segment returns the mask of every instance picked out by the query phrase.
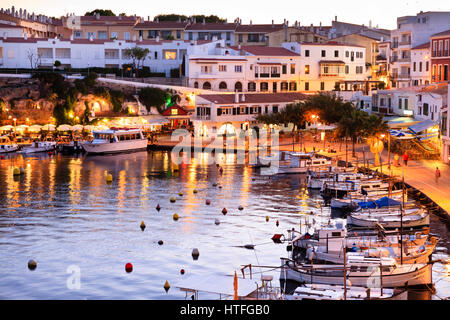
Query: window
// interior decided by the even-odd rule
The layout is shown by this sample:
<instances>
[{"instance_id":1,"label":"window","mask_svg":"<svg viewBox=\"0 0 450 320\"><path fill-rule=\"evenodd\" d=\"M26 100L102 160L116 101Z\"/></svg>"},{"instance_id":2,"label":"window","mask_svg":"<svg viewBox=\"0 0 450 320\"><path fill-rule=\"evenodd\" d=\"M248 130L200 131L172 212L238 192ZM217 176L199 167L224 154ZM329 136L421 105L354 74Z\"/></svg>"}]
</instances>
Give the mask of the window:
<instances>
[{"instance_id":1,"label":"window","mask_svg":"<svg viewBox=\"0 0 450 320\"><path fill-rule=\"evenodd\" d=\"M422 72L422 62L419 62L419 72Z\"/></svg>"},{"instance_id":2,"label":"window","mask_svg":"<svg viewBox=\"0 0 450 320\"><path fill-rule=\"evenodd\" d=\"M426 72L430 71L429 70L429 63L427 60L426 65Z\"/></svg>"},{"instance_id":3,"label":"window","mask_svg":"<svg viewBox=\"0 0 450 320\"><path fill-rule=\"evenodd\" d=\"M295 82L290 82L289 85L289 90L292 91L297 91L297 83Z\"/></svg>"},{"instance_id":4,"label":"window","mask_svg":"<svg viewBox=\"0 0 450 320\"><path fill-rule=\"evenodd\" d=\"M201 73L204 74L208 74L212 73L212 66L208 65L202 65L201 68Z\"/></svg>"},{"instance_id":5,"label":"window","mask_svg":"<svg viewBox=\"0 0 450 320\"><path fill-rule=\"evenodd\" d=\"M305 82L305 91L309 91L309 82Z\"/></svg>"},{"instance_id":6,"label":"window","mask_svg":"<svg viewBox=\"0 0 450 320\"><path fill-rule=\"evenodd\" d=\"M177 30L176 33L176 38L179 39L181 38L181 30Z\"/></svg>"},{"instance_id":7,"label":"window","mask_svg":"<svg viewBox=\"0 0 450 320\"><path fill-rule=\"evenodd\" d=\"M227 41L231 40L231 32L226 32L226 39Z\"/></svg>"},{"instance_id":8,"label":"window","mask_svg":"<svg viewBox=\"0 0 450 320\"><path fill-rule=\"evenodd\" d=\"M404 109L407 110L408 110L408 101L410 101L406 98L405 100L404 98Z\"/></svg>"},{"instance_id":9,"label":"window","mask_svg":"<svg viewBox=\"0 0 450 320\"><path fill-rule=\"evenodd\" d=\"M305 74L309 74L310 70L310 66L309 65L305 65Z\"/></svg>"},{"instance_id":10,"label":"window","mask_svg":"<svg viewBox=\"0 0 450 320\"><path fill-rule=\"evenodd\" d=\"M242 83L240 82L236 82L234 87L235 89L235 91L242 92Z\"/></svg>"},{"instance_id":11,"label":"window","mask_svg":"<svg viewBox=\"0 0 450 320\"><path fill-rule=\"evenodd\" d=\"M193 40L193 32L188 32L188 40Z\"/></svg>"},{"instance_id":12,"label":"window","mask_svg":"<svg viewBox=\"0 0 450 320\"><path fill-rule=\"evenodd\" d=\"M210 82L205 82L203 85L203 89L210 90L211 89L211 85Z\"/></svg>"},{"instance_id":13,"label":"window","mask_svg":"<svg viewBox=\"0 0 450 320\"><path fill-rule=\"evenodd\" d=\"M158 58L158 53L156 50L154 53L154 59L157 60Z\"/></svg>"},{"instance_id":14,"label":"window","mask_svg":"<svg viewBox=\"0 0 450 320\"><path fill-rule=\"evenodd\" d=\"M86 38L88 39L92 36L93 39L95 39L95 34L97 33L93 32L86 32Z\"/></svg>"},{"instance_id":15,"label":"window","mask_svg":"<svg viewBox=\"0 0 450 320\"><path fill-rule=\"evenodd\" d=\"M403 99L399 98L398 103L398 108L401 109L402 109L402 100Z\"/></svg>"},{"instance_id":16,"label":"window","mask_svg":"<svg viewBox=\"0 0 450 320\"><path fill-rule=\"evenodd\" d=\"M248 90L249 92L253 92L256 91L256 83L254 82L249 82L248 85Z\"/></svg>"},{"instance_id":17,"label":"window","mask_svg":"<svg viewBox=\"0 0 450 320\"><path fill-rule=\"evenodd\" d=\"M280 91L288 91L288 82L281 82Z\"/></svg>"},{"instance_id":18,"label":"window","mask_svg":"<svg viewBox=\"0 0 450 320\"><path fill-rule=\"evenodd\" d=\"M242 71L242 66L240 65L235 65L235 72L237 73L241 73Z\"/></svg>"},{"instance_id":19,"label":"window","mask_svg":"<svg viewBox=\"0 0 450 320\"><path fill-rule=\"evenodd\" d=\"M339 52L340 51L336 50L334 52L334 57L339 57Z\"/></svg>"},{"instance_id":20,"label":"window","mask_svg":"<svg viewBox=\"0 0 450 320\"><path fill-rule=\"evenodd\" d=\"M291 74L295 74L295 64L291 64L290 71Z\"/></svg>"},{"instance_id":21,"label":"window","mask_svg":"<svg viewBox=\"0 0 450 320\"><path fill-rule=\"evenodd\" d=\"M268 83L266 82L261 82L260 85L260 90L261 92L265 92L268 91Z\"/></svg>"},{"instance_id":22,"label":"window","mask_svg":"<svg viewBox=\"0 0 450 320\"><path fill-rule=\"evenodd\" d=\"M413 72L416 72L416 62L413 62Z\"/></svg>"},{"instance_id":23,"label":"window","mask_svg":"<svg viewBox=\"0 0 450 320\"><path fill-rule=\"evenodd\" d=\"M74 31L74 38L79 38L77 39L82 38L82 32L80 31Z\"/></svg>"},{"instance_id":24,"label":"window","mask_svg":"<svg viewBox=\"0 0 450 320\"><path fill-rule=\"evenodd\" d=\"M363 52L360 52L360 57L362 60L363 56Z\"/></svg>"},{"instance_id":25,"label":"window","mask_svg":"<svg viewBox=\"0 0 450 320\"><path fill-rule=\"evenodd\" d=\"M320 85L320 90L323 90L321 91L325 90L325 86L324 82L321 82Z\"/></svg>"},{"instance_id":26,"label":"window","mask_svg":"<svg viewBox=\"0 0 450 320\"><path fill-rule=\"evenodd\" d=\"M118 39L118 32L111 32L111 39Z\"/></svg>"},{"instance_id":27,"label":"window","mask_svg":"<svg viewBox=\"0 0 450 320\"><path fill-rule=\"evenodd\" d=\"M349 66L347 65L345 65L345 73L348 74L349 74Z\"/></svg>"},{"instance_id":28,"label":"window","mask_svg":"<svg viewBox=\"0 0 450 320\"><path fill-rule=\"evenodd\" d=\"M326 57L326 52L327 51L323 50L321 52L321 57Z\"/></svg>"},{"instance_id":29,"label":"window","mask_svg":"<svg viewBox=\"0 0 450 320\"><path fill-rule=\"evenodd\" d=\"M345 55L348 59L349 55L349 51L346 51Z\"/></svg>"},{"instance_id":30,"label":"window","mask_svg":"<svg viewBox=\"0 0 450 320\"><path fill-rule=\"evenodd\" d=\"M282 65L282 74L287 74L287 65Z\"/></svg>"},{"instance_id":31,"label":"window","mask_svg":"<svg viewBox=\"0 0 450 320\"><path fill-rule=\"evenodd\" d=\"M274 113L278 113L278 105L277 107L276 105L272 107L272 112Z\"/></svg>"},{"instance_id":32,"label":"window","mask_svg":"<svg viewBox=\"0 0 450 320\"><path fill-rule=\"evenodd\" d=\"M124 32L124 40L130 40L130 32Z\"/></svg>"},{"instance_id":33,"label":"window","mask_svg":"<svg viewBox=\"0 0 450 320\"><path fill-rule=\"evenodd\" d=\"M429 111L429 107L428 103L423 103L423 115L428 116Z\"/></svg>"},{"instance_id":34,"label":"window","mask_svg":"<svg viewBox=\"0 0 450 320\"><path fill-rule=\"evenodd\" d=\"M238 36L238 42L243 42L243 36L244 35L240 34Z\"/></svg>"},{"instance_id":35,"label":"window","mask_svg":"<svg viewBox=\"0 0 450 320\"><path fill-rule=\"evenodd\" d=\"M220 89L222 90L227 89L227 85L226 82L222 82L224 81L220 82L219 86L219 90Z\"/></svg>"},{"instance_id":36,"label":"window","mask_svg":"<svg viewBox=\"0 0 450 320\"><path fill-rule=\"evenodd\" d=\"M310 50L305 50L305 57L309 57L310 55Z\"/></svg>"},{"instance_id":37,"label":"window","mask_svg":"<svg viewBox=\"0 0 450 320\"><path fill-rule=\"evenodd\" d=\"M176 60L177 58L177 50L163 50L164 61L165 60Z\"/></svg>"},{"instance_id":38,"label":"window","mask_svg":"<svg viewBox=\"0 0 450 320\"><path fill-rule=\"evenodd\" d=\"M227 70L226 65L219 65L219 72L226 72Z\"/></svg>"}]
</instances>

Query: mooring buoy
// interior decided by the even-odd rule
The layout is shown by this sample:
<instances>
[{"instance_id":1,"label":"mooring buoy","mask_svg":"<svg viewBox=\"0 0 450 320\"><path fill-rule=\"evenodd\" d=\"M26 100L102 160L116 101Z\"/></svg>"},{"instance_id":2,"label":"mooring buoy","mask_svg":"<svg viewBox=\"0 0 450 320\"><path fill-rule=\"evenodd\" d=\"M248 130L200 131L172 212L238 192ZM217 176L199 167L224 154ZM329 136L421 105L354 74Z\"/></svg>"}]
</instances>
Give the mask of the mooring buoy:
<instances>
[{"instance_id":1,"label":"mooring buoy","mask_svg":"<svg viewBox=\"0 0 450 320\"><path fill-rule=\"evenodd\" d=\"M35 260L31 259L28 262L28 266L29 270L35 270L37 266L37 262Z\"/></svg>"},{"instance_id":2,"label":"mooring buoy","mask_svg":"<svg viewBox=\"0 0 450 320\"><path fill-rule=\"evenodd\" d=\"M132 272L133 268L133 265L132 264L128 262L127 264L126 262L125 269L127 273L128 273Z\"/></svg>"},{"instance_id":3,"label":"mooring buoy","mask_svg":"<svg viewBox=\"0 0 450 320\"><path fill-rule=\"evenodd\" d=\"M192 256L194 260L197 260L199 256L199 250L196 248L194 248L192 252Z\"/></svg>"}]
</instances>

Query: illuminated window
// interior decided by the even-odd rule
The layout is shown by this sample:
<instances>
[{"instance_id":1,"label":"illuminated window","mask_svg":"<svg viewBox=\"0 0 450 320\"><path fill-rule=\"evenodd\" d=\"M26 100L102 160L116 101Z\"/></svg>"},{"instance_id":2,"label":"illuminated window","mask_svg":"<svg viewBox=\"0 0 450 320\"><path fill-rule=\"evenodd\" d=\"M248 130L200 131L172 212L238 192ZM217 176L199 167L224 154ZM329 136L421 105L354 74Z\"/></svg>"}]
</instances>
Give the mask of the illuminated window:
<instances>
[{"instance_id":1,"label":"illuminated window","mask_svg":"<svg viewBox=\"0 0 450 320\"><path fill-rule=\"evenodd\" d=\"M171 115L178 115L178 109L174 108L172 109L171 110Z\"/></svg>"},{"instance_id":2,"label":"illuminated window","mask_svg":"<svg viewBox=\"0 0 450 320\"><path fill-rule=\"evenodd\" d=\"M164 50L164 59L167 60L176 60L177 56L177 51L175 50Z\"/></svg>"}]
</instances>

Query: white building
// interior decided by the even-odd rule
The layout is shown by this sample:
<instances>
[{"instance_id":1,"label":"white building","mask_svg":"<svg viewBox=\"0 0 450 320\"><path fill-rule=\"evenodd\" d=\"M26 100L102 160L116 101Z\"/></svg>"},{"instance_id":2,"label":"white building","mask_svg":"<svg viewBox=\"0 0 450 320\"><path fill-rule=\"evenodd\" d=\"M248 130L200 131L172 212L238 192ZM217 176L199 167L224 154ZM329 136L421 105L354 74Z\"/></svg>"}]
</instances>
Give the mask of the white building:
<instances>
[{"instance_id":1,"label":"white building","mask_svg":"<svg viewBox=\"0 0 450 320\"><path fill-rule=\"evenodd\" d=\"M141 41L121 40L78 39L27 38L26 36L22 38L13 37L0 38L0 68L22 68L51 67L57 59L65 67L78 68L101 67L121 68L123 64L133 63L124 53L125 49L129 49L136 46L149 49L149 53L142 65L149 67L151 72L163 72L169 77L171 69L180 67L184 56L192 54L207 54L212 52L217 44L210 41L191 42L183 40L145 40ZM33 67L29 57L32 56L34 61Z\"/></svg>"},{"instance_id":2,"label":"white building","mask_svg":"<svg viewBox=\"0 0 450 320\"><path fill-rule=\"evenodd\" d=\"M450 12L421 12L415 16L406 16L397 18L397 29L391 31L391 48L392 52L391 63L391 77L392 87L405 87L413 85L411 77L412 64L411 57L411 49L429 41L431 35L450 29Z\"/></svg>"},{"instance_id":3,"label":"white building","mask_svg":"<svg viewBox=\"0 0 450 320\"><path fill-rule=\"evenodd\" d=\"M441 153L442 157L442 161L447 164L450 164L450 132L449 130L450 126L448 114L449 114L450 99L450 95L448 93L447 95L447 99L446 104L442 109L441 124L440 128L441 132L442 144L442 149ZM447 87L447 93L450 92L450 83Z\"/></svg>"},{"instance_id":4,"label":"white building","mask_svg":"<svg viewBox=\"0 0 450 320\"><path fill-rule=\"evenodd\" d=\"M415 47L411 49L411 63L412 67L411 72L411 85L416 86L426 85L430 83L431 74L430 70L431 68L431 64L430 41L423 44Z\"/></svg>"},{"instance_id":5,"label":"white building","mask_svg":"<svg viewBox=\"0 0 450 320\"><path fill-rule=\"evenodd\" d=\"M196 96L195 107L195 115L191 119L194 125L195 135L209 137L226 133L237 133L239 129L246 130L256 127L261 128L265 126L257 122L255 119L258 114L273 113L279 112L288 104L293 103L307 99L307 95L300 93L236 93L234 94L202 94ZM293 129L291 127L281 128L279 129L288 131Z\"/></svg>"}]
</instances>

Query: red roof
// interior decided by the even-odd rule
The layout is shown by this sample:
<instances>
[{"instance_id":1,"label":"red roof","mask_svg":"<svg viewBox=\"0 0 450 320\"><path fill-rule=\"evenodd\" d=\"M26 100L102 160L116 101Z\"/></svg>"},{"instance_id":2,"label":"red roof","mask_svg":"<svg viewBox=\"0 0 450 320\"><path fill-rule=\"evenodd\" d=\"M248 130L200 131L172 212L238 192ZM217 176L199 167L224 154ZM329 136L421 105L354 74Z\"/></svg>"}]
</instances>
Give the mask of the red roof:
<instances>
[{"instance_id":1,"label":"red roof","mask_svg":"<svg viewBox=\"0 0 450 320\"><path fill-rule=\"evenodd\" d=\"M280 47L276 47L256 46L241 46L241 50L243 50L253 55L266 56L300 56L300 55L287 49ZM240 49L236 46L229 47L235 50L239 50Z\"/></svg>"},{"instance_id":2,"label":"red roof","mask_svg":"<svg viewBox=\"0 0 450 320\"><path fill-rule=\"evenodd\" d=\"M239 101L237 104L262 103L288 103L293 102L296 100L306 100L308 97L308 95L301 93L239 93ZM235 94L208 94L204 95L200 95L196 96L204 99L216 104L236 104L235 100ZM243 95L246 101L242 101L242 97Z\"/></svg>"},{"instance_id":3,"label":"red roof","mask_svg":"<svg viewBox=\"0 0 450 320\"><path fill-rule=\"evenodd\" d=\"M415 47L414 47L410 50L414 50L425 49L430 48L430 42L425 42L427 43L424 43Z\"/></svg>"},{"instance_id":4,"label":"red roof","mask_svg":"<svg viewBox=\"0 0 450 320\"><path fill-rule=\"evenodd\" d=\"M302 42L303 45L307 45L308 46L312 45L317 46L339 46L354 47L365 48L365 47L357 45L349 44L342 44L335 41L328 41L330 42L322 43L316 43Z\"/></svg>"},{"instance_id":5,"label":"red roof","mask_svg":"<svg viewBox=\"0 0 450 320\"><path fill-rule=\"evenodd\" d=\"M268 33L276 31L282 30L284 25L282 24L273 24L275 25L269 24L253 24L251 25L238 25L236 28L236 33L249 33L253 32L258 33Z\"/></svg>"},{"instance_id":6,"label":"red roof","mask_svg":"<svg viewBox=\"0 0 450 320\"><path fill-rule=\"evenodd\" d=\"M236 25L233 23L204 23L206 24L200 23L193 23L193 24L186 26L186 30L190 30L194 31L196 30L203 31L201 30L210 31L220 31L224 30L229 31L233 31L236 29Z\"/></svg>"},{"instance_id":7,"label":"red roof","mask_svg":"<svg viewBox=\"0 0 450 320\"><path fill-rule=\"evenodd\" d=\"M446 30L448 31L445 31L438 33L432 35L431 37L435 37L446 36L450 36L450 30Z\"/></svg>"},{"instance_id":8,"label":"red roof","mask_svg":"<svg viewBox=\"0 0 450 320\"><path fill-rule=\"evenodd\" d=\"M178 105L174 105L164 110L162 113L163 116L171 116L173 115L171 110L174 109L178 109L178 113L175 115L173 116L177 116L188 115L188 112L182 107Z\"/></svg>"},{"instance_id":9,"label":"red roof","mask_svg":"<svg viewBox=\"0 0 450 320\"><path fill-rule=\"evenodd\" d=\"M163 29L184 29L188 24L187 22L167 21L155 22L157 21L145 21L140 23L136 24L135 28L140 29L140 28L151 29L158 29L156 30Z\"/></svg>"}]
</instances>

